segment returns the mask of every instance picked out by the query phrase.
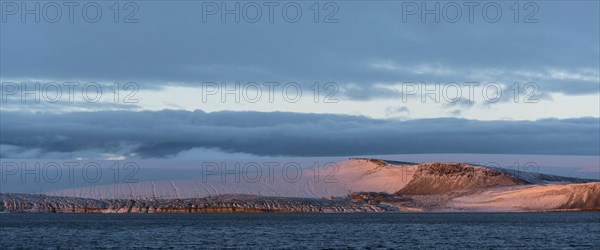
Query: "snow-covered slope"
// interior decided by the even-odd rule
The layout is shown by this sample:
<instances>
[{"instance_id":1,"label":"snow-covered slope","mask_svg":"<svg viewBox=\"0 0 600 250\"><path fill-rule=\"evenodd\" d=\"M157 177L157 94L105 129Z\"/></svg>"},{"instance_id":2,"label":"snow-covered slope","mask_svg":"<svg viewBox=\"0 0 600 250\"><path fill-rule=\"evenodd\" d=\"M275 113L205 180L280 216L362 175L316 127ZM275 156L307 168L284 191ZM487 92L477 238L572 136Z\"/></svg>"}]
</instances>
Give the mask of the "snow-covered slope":
<instances>
[{"instance_id":1,"label":"snow-covered slope","mask_svg":"<svg viewBox=\"0 0 600 250\"><path fill-rule=\"evenodd\" d=\"M567 211L574 210L578 211L593 210L600 210L600 182L576 184L560 184L538 185L516 186L484 190L476 193L452 199L444 210L481 211Z\"/></svg>"},{"instance_id":2,"label":"snow-covered slope","mask_svg":"<svg viewBox=\"0 0 600 250\"><path fill-rule=\"evenodd\" d=\"M49 195L101 199L108 199L127 198L144 199L159 198L163 199L182 198L200 198L210 196L226 194L237 194L288 197L318 198L335 196L342 197L357 191L393 193L402 188L412 179L412 175L417 166L403 166L393 165L383 161L377 161L366 159L350 159L329 166L316 169L303 169L300 174L294 167L286 170L269 168L262 166L259 171L249 172L240 171L240 175L230 174L226 175L219 174L196 178L167 180L149 181L134 183L88 186L47 192L45 194Z\"/></svg>"}]
</instances>

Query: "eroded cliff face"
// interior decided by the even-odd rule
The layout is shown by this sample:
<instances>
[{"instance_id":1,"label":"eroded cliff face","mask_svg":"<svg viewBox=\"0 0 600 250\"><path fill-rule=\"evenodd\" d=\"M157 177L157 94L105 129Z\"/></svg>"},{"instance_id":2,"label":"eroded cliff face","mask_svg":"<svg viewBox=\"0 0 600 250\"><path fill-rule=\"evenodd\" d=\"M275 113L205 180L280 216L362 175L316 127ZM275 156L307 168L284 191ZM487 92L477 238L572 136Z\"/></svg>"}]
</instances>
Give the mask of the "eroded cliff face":
<instances>
[{"instance_id":1,"label":"eroded cliff face","mask_svg":"<svg viewBox=\"0 0 600 250\"><path fill-rule=\"evenodd\" d=\"M600 209L600 181L595 183L583 184L579 184L569 185L552 192L556 194L560 194L564 195L568 197L566 202L556 208L557 209L562 209L575 210L579 209L586 210L596 210ZM550 195L548 192L546 195Z\"/></svg>"},{"instance_id":2,"label":"eroded cliff face","mask_svg":"<svg viewBox=\"0 0 600 250\"><path fill-rule=\"evenodd\" d=\"M260 212L305 213L344 212L380 212L384 210L375 205L354 203L345 199L337 199L333 200L304 198L274 197L267 197L247 195L223 195L204 198L190 199L146 200L122 199L100 200L93 199L24 194L0 194L0 211L11 212L41 212L64 213L231 213Z\"/></svg>"},{"instance_id":3,"label":"eroded cliff face","mask_svg":"<svg viewBox=\"0 0 600 250\"><path fill-rule=\"evenodd\" d=\"M458 163L428 163L418 165L416 170L413 175L411 180L406 186L399 190L396 194L401 195L426 195L460 193L466 191L501 186L509 186L526 184L525 182L510 174L488 168Z\"/></svg>"},{"instance_id":4,"label":"eroded cliff face","mask_svg":"<svg viewBox=\"0 0 600 250\"><path fill-rule=\"evenodd\" d=\"M457 211L519 211L600 211L600 199L598 194L600 190L600 182L577 184L558 184L536 185L527 185L487 189L471 194L454 198L448 201L446 205L438 210Z\"/></svg>"}]
</instances>

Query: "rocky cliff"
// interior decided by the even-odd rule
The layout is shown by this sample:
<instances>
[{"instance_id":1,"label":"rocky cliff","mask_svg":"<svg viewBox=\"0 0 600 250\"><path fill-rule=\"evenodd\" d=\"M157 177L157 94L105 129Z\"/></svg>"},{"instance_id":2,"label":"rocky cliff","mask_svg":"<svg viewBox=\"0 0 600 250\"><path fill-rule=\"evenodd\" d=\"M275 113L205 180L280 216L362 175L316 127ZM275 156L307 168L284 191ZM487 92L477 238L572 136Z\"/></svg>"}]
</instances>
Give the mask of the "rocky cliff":
<instances>
[{"instance_id":1,"label":"rocky cliff","mask_svg":"<svg viewBox=\"0 0 600 250\"><path fill-rule=\"evenodd\" d=\"M342 212L381 212L385 210L375 205L355 203L345 199L336 199L332 200L322 199L279 197L267 197L247 195L224 195L193 199L138 200L132 199L117 199L103 200L80 198L25 194L0 194L0 212L39 212L62 213L236 213L259 212L304 213Z\"/></svg>"},{"instance_id":2,"label":"rocky cliff","mask_svg":"<svg viewBox=\"0 0 600 250\"><path fill-rule=\"evenodd\" d=\"M510 174L492 169L459 163L428 163L419 165L413 175L411 180L407 185L397 192L397 194L404 195L421 195L444 194L501 186L523 185L525 182Z\"/></svg>"}]
</instances>

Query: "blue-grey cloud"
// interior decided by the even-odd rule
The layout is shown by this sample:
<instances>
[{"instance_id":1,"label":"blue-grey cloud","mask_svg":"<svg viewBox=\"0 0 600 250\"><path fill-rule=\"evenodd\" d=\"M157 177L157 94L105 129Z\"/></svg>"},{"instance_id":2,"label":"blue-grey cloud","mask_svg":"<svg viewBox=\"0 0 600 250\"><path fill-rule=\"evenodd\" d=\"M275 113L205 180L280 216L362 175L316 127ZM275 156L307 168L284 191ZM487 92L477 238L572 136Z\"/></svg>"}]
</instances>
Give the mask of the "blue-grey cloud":
<instances>
[{"instance_id":1,"label":"blue-grey cloud","mask_svg":"<svg viewBox=\"0 0 600 250\"><path fill-rule=\"evenodd\" d=\"M140 157L170 157L195 148L209 148L225 152L269 156L337 156L369 154L445 153L491 153L536 154L597 155L600 149L600 124L598 118L560 119L548 119L533 121L483 121L447 118L412 120L406 121L369 119L361 116L292 113L280 112L265 113L255 112L217 112L213 113L165 110L156 112L108 111L55 114L49 113L1 112L0 132L1 158L7 158L23 156L58 155L74 155L68 153L79 152Z\"/></svg>"},{"instance_id":2,"label":"blue-grey cloud","mask_svg":"<svg viewBox=\"0 0 600 250\"><path fill-rule=\"evenodd\" d=\"M396 107L387 107L386 110L386 114L390 115L399 114L409 114L410 112L410 111L407 107L403 106L398 106Z\"/></svg>"},{"instance_id":3,"label":"blue-grey cloud","mask_svg":"<svg viewBox=\"0 0 600 250\"><path fill-rule=\"evenodd\" d=\"M599 26L597 1L566 2L562 1L538 2L537 23L523 23L526 13L518 15L519 22L514 22L513 15L509 8L512 2L498 2L504 10L501 21L494 23L484 21L481 15L481 1L473 23L469 22L465 10L461 22L420 22L420 15L412 16L403 23L402 1L365 2L361 1L335 1L339 8L336 15L337 23L314 23L308 2L299 2L303 8L303 18L297 23L284 22L279 14L273 23L267 22L265 12L261 22L221 23L219 15L212 16L204 23L202 19L202 2L185 1L175 2L150 1L139 2L138 23L114 23L107 4L101 2L105 12L102 20L97 23L82 22L80 16L73 24L66 21L55 23L22 23L18 15L8 16L1 30L0 56L3 79L51 79L57 81L132 81L142 84L144 89L161 87L167 85L197 85L203 81L240 81L245 82L296 81L311 85L313 81L335 81L345 90L347 85L361 85L362 89L356 92L347 92L348 97L354 99L388 97L390 93L373 87L373 84L390 84L400 82L439 82L494 81L517 82L534 81L540 84L540 90L570 94L598 93ZM390 61L393 67L373 67ZM321 12L321 20L329 12Z\"/></svg>"}]
</instances>

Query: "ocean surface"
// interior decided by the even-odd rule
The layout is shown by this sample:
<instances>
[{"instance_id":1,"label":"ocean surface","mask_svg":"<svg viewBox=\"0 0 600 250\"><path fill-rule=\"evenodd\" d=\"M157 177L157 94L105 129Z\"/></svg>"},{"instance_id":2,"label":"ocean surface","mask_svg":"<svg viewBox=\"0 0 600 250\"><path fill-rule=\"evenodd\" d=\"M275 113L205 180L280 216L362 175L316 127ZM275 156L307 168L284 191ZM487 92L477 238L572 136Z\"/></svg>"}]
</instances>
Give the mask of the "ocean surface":
<instances>
[{"instance_id":1,"label":"ocean surface","mask_svg":"<svg viewBox=\"0 0 600 250\"><path fill-rule=\"evenodd\" d=\"M177 214L0 214L0 248L87 249L103 248L116 249L147 248L155 249L254 248L268 249L273 248L367 248L452 249L456 248L469 249L533 248L538 249L597 249L600 244L600 213L413 213L389 214Z\"/></svg>"}]
</instances>

